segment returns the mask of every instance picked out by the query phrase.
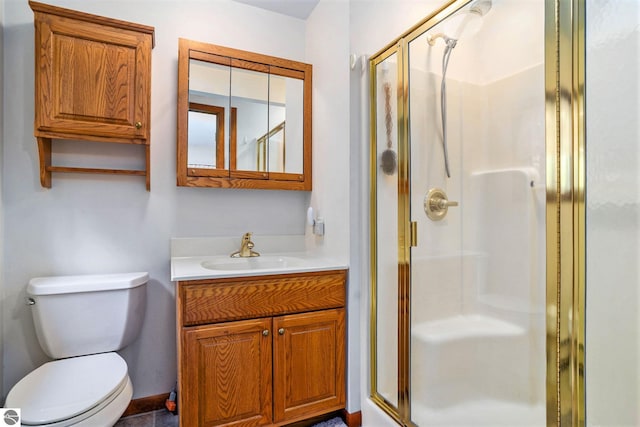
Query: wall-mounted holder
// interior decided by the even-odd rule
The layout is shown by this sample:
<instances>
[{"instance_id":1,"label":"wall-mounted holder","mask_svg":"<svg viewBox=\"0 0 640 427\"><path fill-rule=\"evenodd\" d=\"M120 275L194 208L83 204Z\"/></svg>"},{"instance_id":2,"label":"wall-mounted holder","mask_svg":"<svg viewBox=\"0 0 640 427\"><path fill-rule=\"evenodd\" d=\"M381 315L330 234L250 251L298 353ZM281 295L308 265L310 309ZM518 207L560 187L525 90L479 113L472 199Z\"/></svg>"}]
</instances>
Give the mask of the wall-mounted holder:
<instances>
[{"instance_id":1,"label":"wall-mounted holder","mask_svg":"<svg viewBox=\"0 0 640 427\"><path fill-rule=\"evenodd\" d=\"M154 45L154 27L85 13L33 1L28 2L34 13L35 41L35 100L34 135L37 139L40 164L40 179L42 187L51 188L51 173L111 174L145 176L147 190L150 190L150 130L151 52ZM55 166L52 161L52 140L70 140L82 142L102 142L141 145L145 146L145 168L141 170Z\"/></svg>"},{"instance_id":2,"label":"wall-mounted holder","mask_svg":"<svg viewBox=\"0 0 640 427\"><path fill-rule=\"evenodd\" d=\"M424 209L427 216L434 221L441 221L446 215L450 206L458 206L458 202L454 201L449 201L447 196L443 189L433 188L425 195L424 202Z\"/></svg>"},{"instance_id":3,"label":"wall-mounted holder","mask_svg":"<svg viewBox=\"0 0 640 427\"><path fill-rule=\"evenodd\" d=\"M324 221L322 217L315 218L314 215L313 208L309 207L307 211L307 224L313 227L313 234L320 236L324 236Z\"/></svg>"}]
</instances>

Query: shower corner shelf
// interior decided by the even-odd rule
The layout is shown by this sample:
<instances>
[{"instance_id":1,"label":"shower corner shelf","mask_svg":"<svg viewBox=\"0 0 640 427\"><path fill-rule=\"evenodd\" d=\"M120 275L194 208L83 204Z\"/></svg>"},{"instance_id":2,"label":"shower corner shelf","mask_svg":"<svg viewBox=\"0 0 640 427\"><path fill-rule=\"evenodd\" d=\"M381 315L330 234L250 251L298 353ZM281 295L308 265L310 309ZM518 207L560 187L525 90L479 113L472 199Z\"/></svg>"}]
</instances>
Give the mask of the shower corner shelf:
<instances>
[{"instance_id":1,"label":"shower corner shelf","mask_svg":"<svg viewBox=\"0 0 640 427\"><path fill-rule=\"evenodd\" d=\"M146 176L146 190L150 190L149 160L150 140L150 101L151 53L154 43L154 27L117 20L58 7L33 1L28 2L34 13L35 39L35 106L34 135L37 139L40 167L40 180L42 187L51 188L51 172L60 172ZM54 139L145 145L145 170L92 168L57 166L52 165L52 143ZM87 75L94 76L88 80Z\"/></svg>"}]
</instances>

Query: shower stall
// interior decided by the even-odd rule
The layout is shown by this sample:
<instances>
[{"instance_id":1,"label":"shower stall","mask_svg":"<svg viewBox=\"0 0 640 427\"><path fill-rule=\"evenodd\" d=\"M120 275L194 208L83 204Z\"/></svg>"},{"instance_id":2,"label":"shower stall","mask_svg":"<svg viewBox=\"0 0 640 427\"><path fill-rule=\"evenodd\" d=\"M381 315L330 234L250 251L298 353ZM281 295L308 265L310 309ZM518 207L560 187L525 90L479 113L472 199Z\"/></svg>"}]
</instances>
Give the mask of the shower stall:
<instances>
[{"instance_id":1,"label":"shower stall","mask_svg":"<svg viewBox=\"0 0 640 427\"><path fill-rule=\"evenodd\" d=\"M372 263L372 398L401 424L427 426L491 426L546 425L546 289L545 280L547 240L546 218L545 71L545 0L453 1L370 58L371 107Z\"/></svg>"}]
</instances>

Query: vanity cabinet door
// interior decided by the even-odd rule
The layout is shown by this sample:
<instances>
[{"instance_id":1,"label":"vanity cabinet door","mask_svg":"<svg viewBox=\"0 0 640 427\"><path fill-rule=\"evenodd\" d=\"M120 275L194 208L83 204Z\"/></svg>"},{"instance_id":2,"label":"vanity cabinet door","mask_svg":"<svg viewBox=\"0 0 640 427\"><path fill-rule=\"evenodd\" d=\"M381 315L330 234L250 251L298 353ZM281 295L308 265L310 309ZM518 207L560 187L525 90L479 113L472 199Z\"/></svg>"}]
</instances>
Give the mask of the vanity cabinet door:
<instances>
[{"instance_id":1,"label":"vanity cabinet door","mask_svg":"<svg viewBox=\"0 0 640 427\"><path fill-rule=\"evenodd\" d=\"M266 318L186 328L182 332L181 391L181 426L258 426L272 423L272 347L271 318Z\"/></svg>"},{"instance_id":2,"label":"vanity cabinet door","mask_svg":"<svg viewBox=\"0 0 640 427\"><path fill-rule=\"evenodd\" d=\"M273 318L274 372L274 422L278 423L282 421L308 417L344 408L345 402L345 309L333 309L321 311L277 317Z\"/></svg>"}]
</instances>

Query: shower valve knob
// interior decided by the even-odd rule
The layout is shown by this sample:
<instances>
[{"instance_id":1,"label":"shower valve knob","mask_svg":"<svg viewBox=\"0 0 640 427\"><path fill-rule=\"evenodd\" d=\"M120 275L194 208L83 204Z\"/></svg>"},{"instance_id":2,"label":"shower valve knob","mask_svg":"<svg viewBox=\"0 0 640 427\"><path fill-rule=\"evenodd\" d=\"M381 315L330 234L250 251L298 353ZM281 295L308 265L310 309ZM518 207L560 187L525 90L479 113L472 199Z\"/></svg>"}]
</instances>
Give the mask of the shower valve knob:
<instances>
[{"instance_id":1,"label":"shower valve knob","mask_svg":"<svg viewBox=\"0 0 640 427\"><path fill-rule=\"evenodd\" d=\"M450 206L458 206L458 201L449 201L447 196L443 189L433 188L427 194L424 199L424 208L425 212L430 219L434 221L442 220L446 215Z\"/></svg>"},{"instance_id":2,"label":"shower valve knob","mask_svg":"<svg viewBox=\"0 0 640 427\"><path fill-rule=\"evenodd\" d=\"M453 206L458 206L458 202L454 201L450 201L444 198L436 198L431 201L432 205L433 203L432 209L434 206L438 209L442 209L440 210Z\"/></svg>"}]
</instances>

